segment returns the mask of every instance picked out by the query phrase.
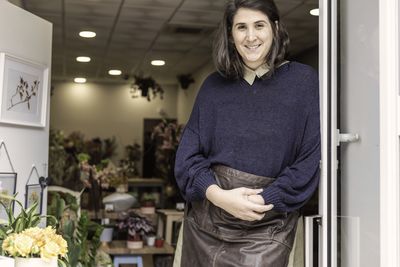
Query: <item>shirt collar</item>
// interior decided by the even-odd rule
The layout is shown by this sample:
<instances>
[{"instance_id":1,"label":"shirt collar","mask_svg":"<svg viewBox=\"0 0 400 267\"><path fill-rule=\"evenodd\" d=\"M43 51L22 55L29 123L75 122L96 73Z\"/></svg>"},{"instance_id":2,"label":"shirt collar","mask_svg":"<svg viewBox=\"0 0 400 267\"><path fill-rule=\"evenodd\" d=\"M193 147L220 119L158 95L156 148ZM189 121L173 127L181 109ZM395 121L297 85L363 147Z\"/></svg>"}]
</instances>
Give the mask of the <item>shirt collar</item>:
<instances>
[{"instance_id":1,"label":"shirt collar","mask_svg":"<svg viewBox=\"0 0 400 267\"><path fill-rule=\"evenodd\" d=\"M252 85L254 82L256 77L260 78L269 72L269 68L266 62L264 64L260 66L255 70L250 69L250 68L245 65L244 66L244 71L243 76L244 80L246 80L248 84ZM284 61L283 63L278 66L279 67L286 63L290 62L288 61Z\"/></svg>"},{"instance_id":2,"label":"shirt collar","mask_svg":"<svg viewBox=\"0 0 400 267\"><path fill-rule=\"evenodd\" d=\"M260 78L261 77L267 73L268 73L269 69L267 64L266 63L260 66L255 70L250 69L250 68L245 65L244 66L244 70L243 77L251 86L254 82L256 77Z\"/></svg>"}]
</instances>

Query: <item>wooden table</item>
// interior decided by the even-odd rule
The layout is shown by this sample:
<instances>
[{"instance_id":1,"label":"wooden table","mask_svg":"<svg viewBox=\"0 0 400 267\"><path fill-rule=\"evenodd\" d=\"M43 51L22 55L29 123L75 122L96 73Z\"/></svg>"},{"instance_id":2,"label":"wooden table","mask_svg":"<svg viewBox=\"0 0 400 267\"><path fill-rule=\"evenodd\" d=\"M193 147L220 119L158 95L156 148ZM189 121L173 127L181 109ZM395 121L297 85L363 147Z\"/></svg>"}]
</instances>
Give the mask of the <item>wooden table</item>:
<instances>
[{"instance_id":1,"label":"wooden table","mask_svg":"<svg viewBox=\"0 0 400 267\"><path fill-rule=\"evenodd\" d=\"M159 248L155 247L144 246L142 249L128 249L125 241L119 240L115 240L107 244L109 245L102 248L104 251L112 256L116 257L133 256L141 256L143 259L144 267L154 267L153 260L153 255L159 255L164 254L170 255L174 254L174 248L168 243L164 242L164 246Z\"/></svg>"},{"instance_id":2,"label":"wooden table","mask_svg":"<svg viewBox=\"0 0 400 267\"><path fill-rule=\"evenodd\" d=\"M173 222L178 222L182 221L184 215L184 211L179 211L172 209L159 209L156 211L159 215L158 220L158 227L157 234L161 236L165 233L165 241L170 244L172 243L172 230ZM165 232L164 230L165 227Z\"/></svg>"}]
</instances>

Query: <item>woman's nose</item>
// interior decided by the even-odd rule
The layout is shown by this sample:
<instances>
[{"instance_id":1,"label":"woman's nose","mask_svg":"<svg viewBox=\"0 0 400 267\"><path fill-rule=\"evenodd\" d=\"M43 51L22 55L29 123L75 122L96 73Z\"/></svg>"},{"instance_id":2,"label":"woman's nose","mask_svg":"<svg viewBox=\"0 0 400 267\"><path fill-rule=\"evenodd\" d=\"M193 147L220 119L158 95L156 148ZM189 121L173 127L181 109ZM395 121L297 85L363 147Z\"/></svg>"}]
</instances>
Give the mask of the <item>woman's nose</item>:
<instances>
[{"instance_id":1,"label":"woman's nose","mask_svg":"<svg viewBox=\"0 0 400 267\"><path fill-rule=\"evenodd\" d=\"M256 39L256 34L254 29L250 28L247 30L247 34L246 37L248 41L252 41Z\"/></svg>"}]
</instances>

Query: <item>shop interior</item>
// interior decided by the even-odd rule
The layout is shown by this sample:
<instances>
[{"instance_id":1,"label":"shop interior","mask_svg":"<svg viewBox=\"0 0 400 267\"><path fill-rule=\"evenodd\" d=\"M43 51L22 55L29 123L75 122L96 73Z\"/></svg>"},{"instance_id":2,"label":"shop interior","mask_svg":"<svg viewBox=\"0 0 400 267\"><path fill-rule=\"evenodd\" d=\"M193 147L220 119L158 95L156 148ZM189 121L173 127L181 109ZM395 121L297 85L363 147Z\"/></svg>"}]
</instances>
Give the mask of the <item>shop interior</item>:
<instances>
[{"instance_id":1,"label":"shop interior","mask_svg":"<svg viewBox=\"0 0 400 267\"><path fill-rule=\"evenodd\" d=\"M69 241L69 261L86 266L132 266L158 267L172 266L185 205L174 178L174 161L181 134L188 119L198 91L204 79L215 70L212 58L212 44L215 31L222 16L225 0L29 0L11 0L11 4L52 23L52 43L48 108L49 120L48 164L42 174L42 166L37 166L30 171L29 179L34 180L37 175L40 188L36 196L40 213L54 216L58 220L57 227L63 232L77 237ZM291 40L289 61L297 61L318 68L318 0L276 0ZM318 208L318 202L314 197L303 212L312 214ZM291 266L302 266L294 260Z\"/></svg>"}]
</instances>

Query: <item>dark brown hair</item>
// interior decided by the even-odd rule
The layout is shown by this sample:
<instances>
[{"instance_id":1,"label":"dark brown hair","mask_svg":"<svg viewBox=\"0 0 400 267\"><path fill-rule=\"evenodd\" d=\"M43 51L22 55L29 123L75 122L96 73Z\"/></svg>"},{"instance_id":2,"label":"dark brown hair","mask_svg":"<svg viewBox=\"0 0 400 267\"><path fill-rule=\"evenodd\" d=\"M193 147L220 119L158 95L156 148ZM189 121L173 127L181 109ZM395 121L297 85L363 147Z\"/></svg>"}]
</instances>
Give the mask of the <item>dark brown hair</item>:
<instances>
[{"instance_id":1,"label":"dark brown hair","mask_svg":"<svg viewBox=\"0 0 400 267\"><path fill-rule=\"evenodd\" d=\"M246 8L263 12L268 18L272 28L274 35L271 47L266 57L266 62L270 69L268 76L272 76L275 70L286 58L289 45L289 37L284 25L280 20L279 12L273 0L229 0L225 7L225 12L216 34L214 42L213 53L214 63L218 72L225 77L231 79L240 79L243 75L244 64L232 41L232 29L233 19L239 8Z\"/></svg>"}]
</instances>

